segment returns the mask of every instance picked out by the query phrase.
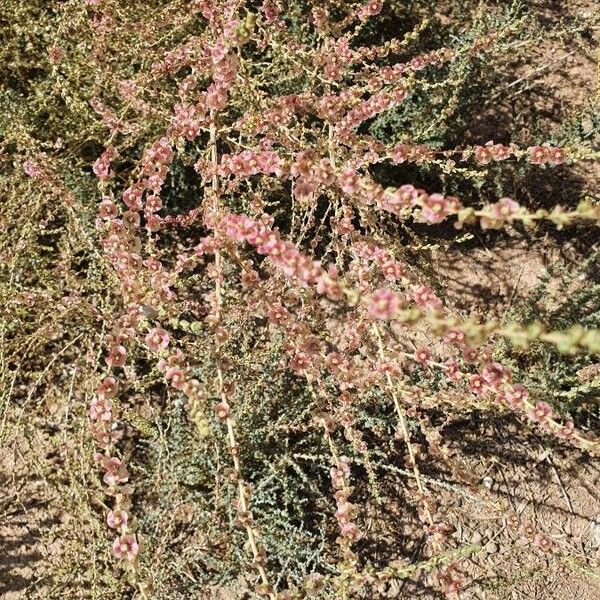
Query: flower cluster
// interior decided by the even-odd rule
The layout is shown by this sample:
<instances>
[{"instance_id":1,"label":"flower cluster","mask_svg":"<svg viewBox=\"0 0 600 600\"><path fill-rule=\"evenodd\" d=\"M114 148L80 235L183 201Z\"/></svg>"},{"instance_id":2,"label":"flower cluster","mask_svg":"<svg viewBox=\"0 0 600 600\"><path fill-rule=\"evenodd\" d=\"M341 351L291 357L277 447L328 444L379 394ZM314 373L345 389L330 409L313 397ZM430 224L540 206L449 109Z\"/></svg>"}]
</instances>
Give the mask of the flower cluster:
<instances>
[{"instance_id":1,"label":"flower cluster","mask_svg":"<svg viewBox=\"0 0 600 600\"><path fill-rule=\"evenodd\" d=\"M338 541L340 545L345 546L356 542L360 539L361 534L354 520L356 516L356 511L357 507L349 501L352 489L348 484L350 475L349 460L346 456L340 456L336 462L336 466L331 468L330 472L333 488L336 490L334 495L336 502L336 511L335 515L340 528L341 537Z\"/></svg>"}]
</instances>

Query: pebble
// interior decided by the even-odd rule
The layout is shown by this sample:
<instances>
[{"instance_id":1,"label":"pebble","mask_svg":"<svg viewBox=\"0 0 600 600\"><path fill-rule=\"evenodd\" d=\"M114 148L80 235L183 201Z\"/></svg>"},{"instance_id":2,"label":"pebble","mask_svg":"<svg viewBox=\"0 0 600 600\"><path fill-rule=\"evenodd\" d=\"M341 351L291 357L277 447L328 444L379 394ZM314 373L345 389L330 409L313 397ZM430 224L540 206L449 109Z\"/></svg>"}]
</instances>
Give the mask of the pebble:
<instances>
[{"instance_id":1,"label":"pebble","mask_svg":"<svg viewBox=\"0 0 600 600\"><path fill-rule=\"evenodd\" d=\"M490 554L496 554L499 550L498 544L494 542L489 542L485 547L485 551Z\"/></svg>"}]
</instances>

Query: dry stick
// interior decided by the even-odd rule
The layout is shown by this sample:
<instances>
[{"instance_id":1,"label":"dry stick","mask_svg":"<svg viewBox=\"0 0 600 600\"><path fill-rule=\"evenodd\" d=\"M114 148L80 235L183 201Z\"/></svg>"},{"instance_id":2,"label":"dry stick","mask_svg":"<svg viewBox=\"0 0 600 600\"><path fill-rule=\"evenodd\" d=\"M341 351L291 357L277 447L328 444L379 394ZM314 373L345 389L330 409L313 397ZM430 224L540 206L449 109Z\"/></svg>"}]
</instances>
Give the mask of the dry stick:
<instances>
[{"instance_id":1,"label":"dry stick","mask_svg":"<svg viewBox=\"0 0 600 600\"><path fill-rule=\"evenodd\" d=\"M422 481L421 475L416 461L405 418L404 413L401 407L394 387L392 378L389 372L386 372L387 385L391 394L399 420L405 442L408 451L413 472L417 487L422 498L422 503L427 520L431 528L433 534L434 532L434 523L427 499L427 491ZM382 360L385 360L385 355L382 338L377 324L373 324L373 329L377 337L379 353ZM442 545L433 535L432 541L433 551L442 552ZM455 597L458 598L458 592Z\"/></svg>"},{"instance_id":2,"label":"dry stick","mask_svg":"<svg viewBox=\"0 0 600 600\"><path fill-rule=\"evenodd\" d=\"M416 462L414 450L410 438L404 414L399 402L390 373L386 372L387 385L393 400L394 404L399 420L402 432L407 448L414 476L420 495L425 498L426 490L422 482L421 476ZM374 323L373 330L377 338L380 357L385 361L385 354L381 335L378 326ZM424 499L423 502L426 516L430 526L434 525L433 519L426 500Z\"/></svg>"},{"instance_id":3,"label":"dry stick","mask_svg":"<svg viewBox=\"0 0 600 600\"><path fill-rule=\"evenodd\" d=\"M244 480L242 476L232 417L228 414L226 420L228 446L231 452L238 489L239 509L246 517L249 513ZM255 534L249 521L244 517L244 524L256 567L263 585L268 591L268 597L272 600L276 600L275 594L271 590L267 574L261 563L260 554L257 546ZM214 112L211 112L210 139L211 160L213 164L212 187L214 198L214 207L217 208L219 183L216 168L218 160L216 138L216 125ZM215 264L217 276L215 282L216 306L216 322L220 322L222 301L221 278L221 254L218 247L215 251ZM220 400L227 404L227 397L225 393L224 379L221 367L217 360L216 365Z\"/></svg>"},{"instance_id":4,"label":"dry stick","mask_svg":"<svg viewBox=\"0 0 600 600\"><path fill-rule=\"evenodd\" d=\"M324 422L324 430L325 436L327 440L329 449L335 465L338 470L340 470L341 466L338 454L336 450L334 442L328 429L326 424ZM315 401L318 401L318 398L311 381L306 377L307 384ZM344 585L341 590L342 594L342 600L347 600L347 587L348 586ZM348 487L347 483L344 477L344 489L345 491ZM354 564L354 573L356 573L356 568Z\"/></svg>"}]
</instances>

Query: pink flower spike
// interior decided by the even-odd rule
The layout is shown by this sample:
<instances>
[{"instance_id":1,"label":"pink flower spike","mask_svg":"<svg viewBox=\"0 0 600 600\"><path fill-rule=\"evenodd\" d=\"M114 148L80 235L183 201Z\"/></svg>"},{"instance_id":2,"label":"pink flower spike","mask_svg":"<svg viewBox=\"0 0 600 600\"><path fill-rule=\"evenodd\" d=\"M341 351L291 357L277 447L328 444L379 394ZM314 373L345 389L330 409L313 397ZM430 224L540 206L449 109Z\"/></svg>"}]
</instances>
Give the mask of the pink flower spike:
<instances>
[{"instance_id":1,"label":"pink flower spike","mask_svg":"<svg viewBox=\"0 0 600 600\"><path fill-rule=\"evenodd\" d=\"M131 561L135 560L139 552L139 546L135 536L136 535L126 534L115 539L113 546L113 554L119 559Z\"/></svg>"}]
</instances>

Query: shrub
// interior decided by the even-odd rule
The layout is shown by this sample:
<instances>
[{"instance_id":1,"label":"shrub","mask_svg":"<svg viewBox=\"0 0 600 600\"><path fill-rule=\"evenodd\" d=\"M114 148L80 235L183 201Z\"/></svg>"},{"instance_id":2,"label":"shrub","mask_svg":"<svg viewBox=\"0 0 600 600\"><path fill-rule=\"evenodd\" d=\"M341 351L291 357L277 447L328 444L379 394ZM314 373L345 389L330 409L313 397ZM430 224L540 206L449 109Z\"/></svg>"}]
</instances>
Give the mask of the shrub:
<instances>
[{"instance_id":1,"label":"shrub","mask_svg":"<svg viewBox=\"0 0 600 600\"><path fill-rule=\"evenodd\" d=\"M594 358L600 349L596 286L574 288L574 299L539 312L538 300L549 297L544 284L507 319L459 315L420 257L434 239L465 241L480 229L488 236L547 228L587 231L600 225L600 205L585 195L569 205L536 204L512 191L536 172L549 173L599 156L586 135L523 136L473 140L469 118L503 84L501 69L486 80L488 62L500 60L536 35L519 3L479 18L471 29L455 37L425 10L431 3L223 1L148 3L89 0L48 8L41 2L11 5L17 33L3 51L4 161L7 230L3 242L6 307L2 335L10 343L4 380L31 400L45 371L57 364L56 386L77 391L77 415L88 401L89 431L85 446L102 483L90 477L68 484L78 490L77 507L94 526L86 553L117 564L118 571L93 584L118 597L135 588L144 597L189 597L235 581L240 598L247 591L270 598L351 598L383 591L390 582L431 574L437 588L453 598L466 583L461 560L479 548L452 540L452 527L429 482L428 460L452 461L444 442L444 422L473 411L512 415L591 454L599 449L580 400L597 390ZM374 509L385 522L385 497L391 495L426 540L417 558L407 562L393 546L375 558L366 515ZM21 373L16 358L34 343L38 357ZM177 527L185 540L181 554L166 547L165 541ZM396 27L399 13L406 17L401 32Z\"/></svg>"}]
</instances>

